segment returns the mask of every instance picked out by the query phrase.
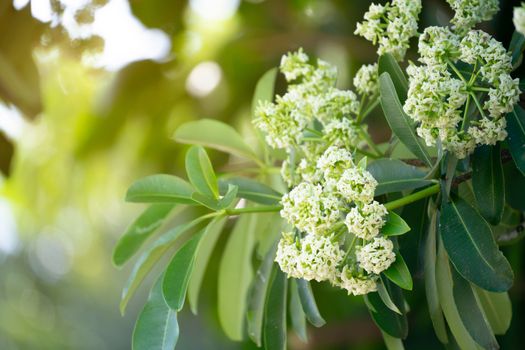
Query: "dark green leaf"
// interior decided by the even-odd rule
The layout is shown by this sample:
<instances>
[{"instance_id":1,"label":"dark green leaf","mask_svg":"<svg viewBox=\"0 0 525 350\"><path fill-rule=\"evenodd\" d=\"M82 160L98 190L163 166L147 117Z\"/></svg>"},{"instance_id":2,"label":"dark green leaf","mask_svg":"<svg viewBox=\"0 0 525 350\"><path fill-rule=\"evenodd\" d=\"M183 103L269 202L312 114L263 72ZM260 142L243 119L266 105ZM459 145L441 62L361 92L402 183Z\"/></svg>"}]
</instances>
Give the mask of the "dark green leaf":
<instances>
[{"instance_id":1,"label":"dark green leaf","mask_svg":"<svg viewBox=\"0 0 525 350\"><path fill-rule=\"evenodd\" d=\"M396 259L394 263L386 270L382 273L389 279L400 287L407 290L412 290L413 286L412 278L407 266L403 258L399 252L396 252Z\"/></svg>"},{"instance_id":2,"label":"dark green leaf","mask_svg":"<svg viewBox=\"0 0 525 350\"><path fill-rule=\"evenodd\" d=\"M189 144L196 144L208 147L247 158L254 159L258 159L253 151L244 141L241 135L234 129L230 126L217 120L207 119L201 119L201 120L189 122L182 125L178 128L173 138L179 142Z\"/></svg>"},{"instance_id":3,"label":"dark green leaf","mask_svg":"<svg viewBox=\"0 0 525 350\"><path fill-rule=\"evenodd\" d=\"M402 315L403 314L395 304L390 296L388 291L382 281L378 281L377 286L377 291L382 301L390 310L395 312L400 315Z\"/></svg>"},{"instance_id":4,"label":"dark green leaf","mask_svg":"<svg viewBox=\"0 0 525 350\"><path fill-rule=\"evenodd\" d=\"M410 228L404 220L398 215L394 211L389 211L384 225L381 230L381 233L385 236L396 236L401 235L411 230Z\"/></svg>"},{"instance_id":5,"label":"dark green leaf","mask_svg":"<svg viewBox=\"0 0 525 350\"><path fill-rule=\"evenodd\" d=\"M378 184L375 191L376 196L387 193L419 188L433 183L433 181L425 179L425 172L422 171L414 166L405 163L399 160L391 159L379 159L370 164L367 169L374 177L377 180Z\"/></svg>"},{"instance_id":6,"label":"dark green leaf","mask_svg":"<svg viewBox=\"0 0 525 350\"><path fill-rule=\"evenodd\" d=\"M179 328L177 320L177 313L173 310L169 308L164 299L162 293L162 275L156 283L150 292L148 300L143 309L139 315L133 332L132 345L133 350L173 350L177 342L179 335Z\"/></svg>"},{"instance_id":7,"label":"dark green leaf","mask_svg":"<svg viewBox=\"0 0 525 350\"><path fill-rule=\"evenodd\" d=\"M228 190L224 196L219 200L218 204L221 209L229 208L230 204L231 206L237 197L238 190L238 186L230 184L228 186Z\"/></svg>"},{"instance_id":8,"label":"dark green leaf","mask_svg":"<svg viewBox=\"0 0 525 350\"><path fill-rule=\"evenodd\" d=\"M405 315L400 315L388 308L382 301L378 293L368 293L364 298L368 307L373 320L380 329L389 335L396 338L403 339L408 335L408 323ZM399 305L396 302L396 306L401 309Z\"/></svg>"},{"instance_id":9,"label":"dark green leaf","mask_svg":"<svg viewBox=\"0 0 525 350\"><path fill-rule=\"evenodd\" d=\"M194 191L191 185L184 180L176 176L163 174L151 175L137 181L131 185L126 194L126 201L133 202L149 203L150 202L157 202L189 204L195 205L196 203L191 197Z\"/></svg>"},{"instance_id":10,"label":"dark green leaf","mask_svg":"<svg viewBox=\"0 0 525 350\"><path fill-rule=\"evenodd\" d=\"M495 334L502 335L506 333L510 326L512 317L512 307L508 292L500 293L495 293L486 291L476 286L472 286L478 297L478 299L492 330Z\"/></svg>"},{"instance_id":11,"label":"dark green leaf","mask_svg":"<svg viewBox=\"0 0 525 350\"><path fill-rule=\"evenodd\" d=\"M507 122L507 130L508 134L507 141L511 155L517 167L524 176L525 174L525 110L516 104L513 111L507 114L506 118Z\"/></svg>"},{"instance_id":12,"label":"dark green leaf","mask_svg":"<svg viewBox=\"0 0 525 350\"><path fill-rule=\"evenodd\" d=\"M252 115L255 115L255 110L260 102L267 101L271 102L273 98L274 94L274 90L275 82L277 77L278 69L274 67L263 74L263 75L259 80L256 85L254 94L252 102Z\"/></svg>"},{"instance_id":13,"label":"dark green leaf","mask_svg":"<svg viewBox=\"0 0 525 350\"><path fill-rule=\"evenodd\" d=\"M521 211L525 211L525 202L523 199L523 193L525 193L525 175L519 171L513 162L508 162L503 166L505 179L504 181L505 185L505 197L507 202L512 208L517 209Z\"/></svg>"},{"instance_id":14,"label":"dark green leaf","mask_svg":"<svg viewBox=\"0 0 525 350\"><path fill-rule=\"evenodd\" d=\"M124 234L119 240L116 245L113 254L113 263L117 266L121 266L131 258L140 248L143 244L157 229L161 227L167 217L171 212L175 205L173 204L153 204L144 211L129 227Z\"/></svg>"},{"instance_id":15,"label":"dark green leaf","mask_svg":"<svg viewBox=\"0 0 525 350\"><path fill-rule=\"evenodd\" d=\"M502 217L505 201L505 193L503 173L499 146L489 147L491 146L482 146L477 148L471 158L472 164L472 181L473 189L478 206L480 212L487 221L494 225L498 224Z\"/></svg>"},{"instance_id":16,"label":"dark green leaf","mask_svg":"<svg viewBox=\"0 0 525 350\"><path fill-rule=\"evenodd\" d=\"M421 138L417 136L412 120L405 113L398 97L392 80L389 74L385 72L379 78L380 92L381 96L380 98L385 117L392 131L407 148L416 156L430 166L432 165L431 158Z\"/></svg>"},{"instance_id":17,"label":"dark green leaf","mask_svg":"<svg viewBox=\"0 0 525 350\"><path fill-rule=\"evenodd\" d=\"M219 199L219 194L216 176L209 158L205 150L200 146L192 146L186 153L185 163L187 175L189 180L196 190L202 194L215 199Z\"/></svg>"},{"instance_id":18,"label":"dark green leaf","mask_svg":"<svg viewBox=\"0 0 525 350\"><path fill-rule=\"evenodd\" d=\"M486 290L497 292L507 291L511 287L513 280L513 272L508 262L496 245L489 225L478 212L462 199L457 199L449 202L443 201L440 223L440 232L446 249L451 261L457 270L464 278Z\"/></svg>"},{"instance_id":19,"label":"dark green leaf","mask_svg":"<svg viewBox=\"0 0 525 350\"><path fill-rule=\"evenodd\" d=\"M266 301L264 322L263 339L264 348L267 350L286 350L286 341L287 337L286 330L286 307L287 285L287 276L282 272L278 266L274 264L274 266Z\"/></svg>"},{"instance_id":20,"label":"dark green leaf","mask_svg":"<svg viewBox=\"0 0 525 350\"><path fill-rule=\"evenodd\" d=\"M290 294L289 303L289 311L293 329L297 335L302 341L306 343L308 341L305 314L302 308L297 288L296 280L290 278L289 283L289 290Z\"/></svg>"},{"instance_id":21,"label":"dark green leaf","mask_svg":"<svg viewBox=\"0 0 525 350\"><path fill-rule=\"evenodd\" d=\"M237 196L257 203L269 205L277 204L280 202L282 195L278 192L267 186L255 180L241 177L233 177L235 178L220 179L219 184L221 193L226 193L228 185L234 185L238 187Z\"/></svg>"},{"instance_id":22,"label":"dark green leaf","mask_svg":"<svg viewBox=\"0 0 525 350\"><path fill-rule=\"evenodd\" d=\"M326 322L319 312L313 293L311 289L310 282L302 279L298 279L297 282L298 291L301 303L306 316L309 322L316 327L322 327Z\"/></svg>"},{"instance_id":23,"label":"dark green leaf","mask_svg":"<svg viewBox=\"0 0 525 350\"><path fill-rule=\"evenodd\" d=\"M499 349L499 346L489 325L480 309L473 291L469 282L464 279L456 272L452 269L453 289L453 294L458 311L465 327L473 339L485 349Z\"/></svg>"},{"instance_id":24,"label":"dark green leaf","mask_svg":"<svg viewBox=\"0 0 525 350\"><path fill-rule=\"evenodd\" d=\"M273 266L277 247L277 241L267 253L258 269L255 277L250 288L250 290L247 307L247 326L248 334L255 344L260 347L261 345L261 338L266 296Z\"/></svg>"},{"instance_id":25,"label":"dark green leaf","mask_svg":"<svg viewBox=\"0 0 525 350\"><path fill-rule=\"evenodd\" d=\"M379 57L378 65L378 69L379 75L385 72L389 73L393 83L399 99L403 104L406 99L408 90L408 82L403 72L398 63L392 55L387 53Z\"/></svg>"},{"instance_id":26,"label":"dark green leaf","mask_svg":"<svg viewBox=\"0 0 525 350\"><path fill-rule=\"evenodd\" d=\"M511 53L511 59L512 65L514 69L521 64L523 51L525 48L525 37L520 33L516 31L513 34L509 48L509 50Z\"/></svg>"}]
</instances>

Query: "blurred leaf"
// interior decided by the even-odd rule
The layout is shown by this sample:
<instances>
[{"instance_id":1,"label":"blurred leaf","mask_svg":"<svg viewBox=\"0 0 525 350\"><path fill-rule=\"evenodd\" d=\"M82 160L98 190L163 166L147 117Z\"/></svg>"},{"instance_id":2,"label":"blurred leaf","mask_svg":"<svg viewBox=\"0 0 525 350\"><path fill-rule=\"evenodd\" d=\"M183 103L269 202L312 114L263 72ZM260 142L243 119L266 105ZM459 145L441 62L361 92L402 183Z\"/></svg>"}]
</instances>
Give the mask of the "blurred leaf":
<instances>
[{"instance_id":1,"label":"blurred leaf","mask_svg":"<svg viewBox=\"0 0 525 350\"><path fill-rule=\"evenodd\" d=\"M174 204L153 204L146 209L129 227L124 234L119 240L116 245L113 252L113 263L117 266L121 266L131 258L140 248L143 244L157 229L161 227L167 217L172 211L175 206Z\"/></svg>"},{"instance_id":2,"label":"blurred leaf","mask_svg":"<svg viewBox=\"0 0 525 350\"><path fill-rule=\"evenodd\" d=\"M274 264L273 272L270 282L266 300L263 335L264 341L263 340L264 349L269 350L286 350L287 341L286 326L286 307L287 285L288 281L286 275L282 272L278 266Z\"/></svg>"},{"instance_id":3,"label":"blurred leaf","mask_svg":"<svg viewBox=\"0 0 525 350\"><path fill-rule=\"evenodd\" d=\"M512 307L508 292L501 293L497 293L486 291L473 285L473 288L477 296L486 317L494 334L502 335L506 333L511 324L512 316Z\"/></svg>"},{"instance_id":4,"label":"blurred leaf","mask_svg":"<svg viewBox=\"0 0 525 350\"><path fill-rule=\"evenodd\" d=\"M148 27L161 29L170 36L176 34L182 27L182 20L185 9L186 1L178 0L165 1L161 0L130 0L130 6L134 16L136 16L144 25Z\"/></svg>"},{"instance_id":5,"label":"blurred leaf","mask_svg":"<svg viewBox=\"0 0 525 350\"><path fill-rule=\"evenodd\" d=\"M177 312L182 310L186 298L186 294L196 258L196 251L205 230L202 230L190 239L177 251L165 270L163 282L162 286L164 298L169 307L177 311Z\"/></svg>"},{"instance_id":6,"label":"blurred leaf","mask_svg":"<svg viewBox=\"0 0 525 350\"><path fill-rule=\"evenodd\" d=\"M393 282L402 288L408 290L412 290L413 286L412 278L407 266L402 256L399 252L396 252L396 259L388 269L383 272L384 275Z\"/></svg>"},{"instance_id":7,"label":"blurred leaf","mask_svg":"<svg viewBox=\"0 0 525 350\"><path fill-rule=\"evenodd\" d=\"M297 279L297 283L298 291L301 303L306 316L309 322L316 327L322 327L326 322L319 312L310 284L310 282L303 279Z\"/></svg>"},{"instance_id":8,"label":"blurred leaf","mask_svg":"<svg viewBox=\"0 0 525 350\"><path fill-rule=\"evenodd\" d=\"M503 166L505 179L504 181L505 185L505 197L509 205L513 208L523 211L525 211L525 202L522 194L525 193L525 175L521 172L518 169L513 162L508 162Z\"/></svg>"},{"instance_id":9,"label":"blurred leaf","mask_svg":"<svg viewBox=\"0 0 525 350\"><path fill-rule=\"evenodd\" d=\"M194 191L191 185L183 179L173 175L160 174L145 177L133 183L128 190L126 196L126 201L131 202L139 202L143 203L156 202L176 203L187 204L196 204L192 197Z\"/></svg>"},{"instance_id":10,"label":"blurred leaf","mask_svg":"<svg viewBox=\"0 0 525 350\"><path fill-rule=\"evenodd\" d=\"M177 313L168 307L163 297L162 290L162 282L163 276L161 276L155 284L151 291L147 302L138 317L133 331L132 344L133 350L173 350L177 342L179 335L179 328L177 320Z\"/></svg>"},{"instance_id":11,"label":"blurred leaf","mask_svg":"<svg viewBox=\"0 0 525 350\"><path fill-rule=\"evenodd\" d=\"M380 159L371 163L367 168L377 181L378 185L375 191L375 196L387 193L395 192L419 188L434 183L430 180L425 179L425 172L411 165L409 165L399 160L391 159Z\"/></svg>"},{"instance_id":12,"label":"blurred leaf","mask_svg":"<svg viewBox=\"0 0 525 350\"><path fill-rule=\"evenodd\" d=\"M518 67L521 63L522 61L522 55L523 51L525 48L525 37L520 33L516 31L514 31L509 48L510 53L511 51L511 62L514 69Z\"/></svg>"},{"instance_id":13,"label":"blurred leaf","mask_svg":"<svg viewBox=\"0 0 525 350\"><path fill-rule=\"evenodd\" d=\"M225 194L229 185L234 185L238 187L237 196L257 203L271 205L277 204L280 202L282 195L278 192L267 186L255 180L239 177L220 179L219 184L220 192Z\"/></svg>"},{"instance_id":14,"label":"blurred leaf","mask_svg":"<svg viewBox=\"0 0 525 350\"><path fill-rule=\"evenodd\" d=\"M385 236L396 236L401 235L410 231L410 228L404 220L398 215L394 211L389 211L387 215L385 224L381 229L381 234Z\"/></svg>"},{"instance_id":15,"label":"blurred leaf","mask_svg":"<svg viewBox=\"0 0 525 350\"><path fill-rule=\"evenodd\" d=\"M247 297L249 289L253 276L251 259L255 241L254 231L258 224L258 215L245 214L239 217L237 222L225 246L219 268L218 279L218 307L219 321L226 334L230 339L240 341L243 337L244 322L245 316Z\"/></svg>"},{"instance_id":16,"label":"blurred leaf","mask_svg":"<svg viewBox=\"0 0 525 350\"><path fill-rule=\"evenodd\" d=\"M305 314L303 310L297 288L296 279L289 279L289 295L290 293L289 302L289 312L292 323L293 329L297 335L305 344L308 340L307 333L307 327L306 323Z\"/></svg>"},{"instance_id":17,"label":"blurred leaf","mask_svg":"<svg viewBox=\"0 0 525 350\"><path fill-rule=\"evenodd\" d=\"M508 134L507 141L511 155L517 167L524 176L525 174L525 110L516 104L513 111L507 114L506 119L508 124L507 129Z\"/></svg>"},{"instance_id":18,"label":"blurred leaf","mask_svg":"<svg viewBox=\"0 0 525 350\"><path fill-rule=\"evenodd\" d=\"M501 164L500 146L482 146L476 148L475 153L471 156L472 168L472 180L473 190L475 195L479 210L485 219L493 225L497 225L500 221L502 217L505 201L505 192L502 163Z\"/></svg>"},{"instance_id":19,"label":"blurred leaf","mask_svg":"<svg viewBox=\"0 0 525 350\"><path fill-rule=\"evenodd\" d=\"M408 323L405 315L400 315L388 308L381 299L378 293L370 293L364 296L365 301L374 322L381 330L393 337L401 339L407 338L408 330ZM396 300L396 307L400 307L399 303Z\"/></svg>"},{"instance_id":20,"label":"blurred leaf","mask_svg":"<svg viewBox=\"0 0 525 350\"><path fill-rule=\"evenodd\" d=\"M198 192L194 192L191 197L191 198L194 202L204 206L214 211L218 211L218 210L222 209L219 204L219 201L218 201L213 198L207 196Z\"/></svg>"},{"instance_id":21,"label":"blurred leaf","mask_svg":"<svg viewBox=\"0 0 525 350\"><path fill-rule=\"evenodd\" d=\"M175 133L174 138L177 142L188 144L192 144L201 145L222 151L258 161L258 159L254 152L244 141L241 135L234 129L230 126L217 120L207 119L203 119L186 123L180 126Z\"/></svg>"},{"instance_id":22,"label":"blurred leaf","mask_svg":"<svg viewBox=\"0 0 525 350\"><path fill-rule=\"evenodd\" d=\"M431 158L421 138L417 136L412 120L405 113L396 92L394 84L389 74L385 72L380 75L379 80L381 99L381 104L387 121L392 131L409 150L420 159L424 161L427 165L431 166L432 164Z\"/></svg>"},{"instance_id":23,"label":"blurred leaf","mask_svg":"<svg viewBox=\"0 0 525 350\"><path fill-rule=\"evenodd\" d=\"M198 304L198 299L201 286L205 273L208 264L212 253L217 241L219 238L228 218L221 216L217 216L209 223L200 242L196 252L196 257L188 288L188 299L191 309L194 314L197 314Z\"/></svg>"},{"instance_id":24,"label":"blurred leaf","mask_svg":"<svg viewBox=\"0 0 525 350\"><path fill-rule=\"evenodd\" d=\"M379 57L378 64L378 71L379 75L386 72L390 75L399 99L403 104L406 99L408 90L408 82L406 77L395 58L391 54L387 53Z\"/></svg>"},{"instance_id":25,"label":"blurred leaf","mask_svg":"<svg viewBox=\"0 0 525 350\"><path fill-rule=\"evenodd\" d=\"M217 179L210 160L205 150L200 146L193 146L186 152L186 157L185 166L188 178L197 191L211 198L218 199L219 197L219 192L217 183Z\"/></svg>"},{"instance_id":26,"label":"blurred leaf","mask_svg":"<svg viewBox=\"0 0 525 350\"><path fill-rule=\"evenodd\" d=\"M387 350L404 350L404 348L402 340L398 338L393 337L382 331L381 332Z\"/></svg>"},{"instance_id":27,"label":"blurred leaf","mask_svg":"<svg viewBox=\"0 0 525 350\"><path fill-rule=\"evenodd\" d=\"M444 245L450 258L456 269L463 277L486 290L497 292L507 291L513 284L513 272L508 262L497 246L488 223L468 203L461 199L456 199L449 202L443 201L440 222L440 230Z\"/></svg>"},{"instance_id":28,"label":"blurred leaf","mask_svg":"<svg viewBox=\"0 0 525 350\"><path fill-rule=\"evenodd\" d=\"M13 157L14 151L14 147L11 141L5 137L4 133L0 131L0 171L4 176L8 177L10 173L11 163Z\"/></svg>"},{"instance_id":29,"label":"blurred leaf","mask_svg":"<svg viewBox=\"0 0 525 350\"><path fill-rule=\"evenodd\" d=\"M265 101L271 102L273 100L275 83L277 77L278 69L275 67L264 73L262 77L257 82L252 102L252 116L255 115L255 111L259 103Z\"/></svg>"},{"instance_id":30,"label":"blurred leaf","mask_svg":"<svg viewBox=\"0 0 525 350\"><path fill-rule=\"evenodd\" d=\"M238 191L238 186L229 184L228 189L225 195L219 200L218 204L221 209L224 209L230 207L234 202L237 197Z\"/></svg>"}]
</instances>

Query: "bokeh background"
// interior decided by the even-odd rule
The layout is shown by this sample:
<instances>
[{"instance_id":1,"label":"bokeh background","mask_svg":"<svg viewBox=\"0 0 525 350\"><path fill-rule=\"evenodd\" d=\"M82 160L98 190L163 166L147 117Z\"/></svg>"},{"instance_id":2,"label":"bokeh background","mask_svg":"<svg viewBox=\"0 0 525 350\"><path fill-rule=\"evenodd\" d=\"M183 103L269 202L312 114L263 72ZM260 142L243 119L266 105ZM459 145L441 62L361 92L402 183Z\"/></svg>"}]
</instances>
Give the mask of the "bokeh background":
<instances>
[{"instance_id":1,"label":"bokeh background","mask_svg":"<svg viewBox=\"0 0 525 350\"><path fill-rule=\"evenodd\" d=\"M134 321L143 304L151 281L147 281L123 317L118 310L120 291L130 269L118 270L111 265L112 247L142 206L123 202L126 189L136 178L155 173L183 174L184 147L170 138L180 123L205 117L222 120L246 132L250 127L251 98L257 79L268 69L278 65L282 53L302 47L307 52L336 64L339 71L338 87L351 88L352 75L361 65L376 60L375 48L351 33L371 2L363 0L69 0L0 0L0 349L129 349ZM329 322L323 329L311 330L308 346L291 336L290 349L382 349L381 337L358 298L351 298L324 285L315 285L320 309ZM200 316L181 313L179 349L252 349L254 345L230 343L220 332L214 307L216 281L212 268L206 277ZM504 249L514 268L517 278L511 293L514 304L514 320L510 331L501 341L503 349L517 349L525 326L524 317L523 244ZM409 294L411 331L406 348L439 348L426 313L423 293ZM518 1L502 1L500 14L483 28L507 44L512 34L512 8ZM420 26L447 23L452 14L445 0L424 0ZM376 140L388 139L389 133L380 112L368 119L371 133ZM225 159L223 154L210 152L219 166Z\"/></svg>"}]
</instances>

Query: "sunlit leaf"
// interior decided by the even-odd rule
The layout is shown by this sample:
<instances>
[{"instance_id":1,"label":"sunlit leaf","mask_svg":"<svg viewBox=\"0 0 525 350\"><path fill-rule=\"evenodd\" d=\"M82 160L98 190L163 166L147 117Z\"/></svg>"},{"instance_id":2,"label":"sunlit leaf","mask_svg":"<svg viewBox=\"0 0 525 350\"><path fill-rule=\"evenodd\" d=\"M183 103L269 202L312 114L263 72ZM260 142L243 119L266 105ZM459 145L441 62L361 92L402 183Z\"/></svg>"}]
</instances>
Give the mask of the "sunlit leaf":
<instances>
[{"instance_id":1,"label":"sunlit leaf","mask_svg":"<svg viewBox=\"0 0 525 350\"><path fill-rule=\"evenodd\" d=\"M159 203L163 202L168 203L196 204L192 197L194 190L190 184L177 176L162 174L145 177L133 183L128 190L126 196L126 200L130 202L138 202L145 203L154 202Z\"/></svg>"},{"instance_id":2,"label":"sunlit leaf","mask_svg":"<svg viewBox=\"0 0 525 350\"><path fill-rule=\"evenodd\" d=\"M252 102L252 115L255 115L255 110L257 106L260 102L267 101L271 102L273 100L275 83L277 76L278 71L277 68L271 68L270 70L266 71L256 84L255 90Z\"/></svg>"}]
</instances>

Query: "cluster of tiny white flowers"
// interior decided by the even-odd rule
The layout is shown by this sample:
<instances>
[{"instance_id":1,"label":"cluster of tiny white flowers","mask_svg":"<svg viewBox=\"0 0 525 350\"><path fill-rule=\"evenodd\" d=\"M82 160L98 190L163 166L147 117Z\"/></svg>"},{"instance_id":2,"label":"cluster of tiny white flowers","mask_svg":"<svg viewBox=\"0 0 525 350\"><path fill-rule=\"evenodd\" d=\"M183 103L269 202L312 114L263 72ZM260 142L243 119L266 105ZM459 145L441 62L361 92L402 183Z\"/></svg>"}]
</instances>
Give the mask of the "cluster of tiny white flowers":
<instances>
[{"instance_id":1,"label":"cluster of tiny white flowers","mask_svg":"<svg viewBox=\"0 0 525 350\"><path fill-rule=\"evenodd\" d=\"M371 4L367 13L365 13L363 22L357 24L355 34L362 36L373 43L379 45L377 53L381 55L385 53L390 53L399 61L403 60L409 45L409 40L417 34L418 22L418 17L421 10L421 0L394 0L384 5Z\"/></svg>"},{"instance_id":2,"label":"cluster of tiny white flowers","mask_svg":"<svg viewBox=\"0 0 525 350\"><path fill-rule=\"evenodd\" d=\"M525 3L522 3L520 7L515 7L513 13L513 22L515 27L517 31L523 35L525 35Z\"/></svg>"},{"instance_id":3,"label":"cluster of tiny white flowers","mask_svg":"<svg viewBox=\"0 0 525 350\"><path fill-rule=\"evenodd\" d=\"M345 266L336 280L335 284L346 290L347 290L348 294L356 295L364 295L373 292L377 291L377 281L379 277L375 275L357 275L350 270L347 266Z\"/></svg>"},{"instance_id":4,"label":"cluster of tiny white flowers","mask_svg":"<svg viewBox=\"0 0 525 350\"><path fill-rule=\"evenodd\" d=\"M362 95L375 95L378 91L378 63L373 63L375 64L362 65L360 69L357 71L355 76L353 80L353 83L357 91Z\"/></svg>"},{"instance_id":5,"label":"cluster of tiny white flowers","mask_svg":"<svg viewBox=\"0 0 525 350\"><path fill-rule=\"evenodd\" d=\"M396 259L393 249L393 245L392 241L383 237L376 237L369 243L357 250L356 256L359 264L364 270L371 274L379 274L388 268Z\"/></svg>"},{"instance_id":6,"label":"cluster of tiny white flowers","mask_svg":"<svg viewBox=\"0 0 525 350\"><path fill-rule=\"evenodd\" d=\"M373 239L375 237L379 234L380 230L384 224L384 217L387 213L387 211L383 205L373 200L372 202L364 205L360 208L356 206L350 210L345 219L345 223L349 231L358 237L367 240Z\"/></svg>"},{"instance_id":7,"label":"cluster of tiny white flowers","mask_svg":"<svg viewBox=\"0 0 525 350\"><path fill-rule=\"evenodd\" d=\"M506 138L504 115L512 110L519 99L519 80L511 78L510 73L512 68L510 56L501 44L485 32L478 30L470 30L462 36L445 27L428 27L420 37L419 48L421 66L410 65L407 69L409 77L409 91L404 106L405 112L418 123L417 132L429 146L436 144L437 139L441 140L444 149L451 151L460 159L470 155L477 145L492 145ZM466 101L472 93L472 84L481 85L482 91L488 91L488 96L482 107L476 105L481 115L479 120L475 119L466 124ZM456 64L460 62L471 66L468 70L473 77L466 75L462 77L458 76Z\"/></svg>"},{"instance_id":8,"label":"cluster of tiny white flowers","mask_svg":"<svg viewBox=\"0 0 525 350\"><path fill-rule=\"evenodd\" d=\"M471 29L477 24L481 22L490 20L499 10L499 0L446 0L454 11L455 15L451 21L454 25L454 29L459 32L465 32Z\"/></svg>"}]
</instances>

